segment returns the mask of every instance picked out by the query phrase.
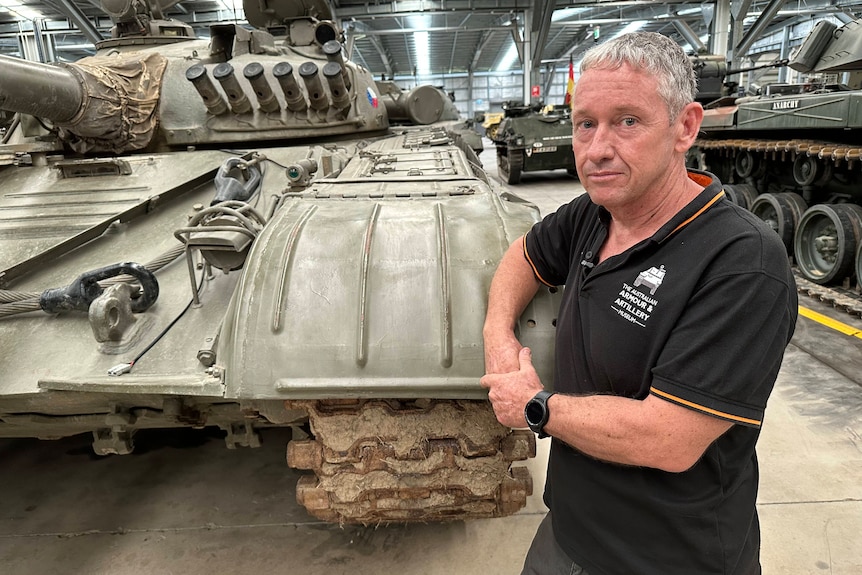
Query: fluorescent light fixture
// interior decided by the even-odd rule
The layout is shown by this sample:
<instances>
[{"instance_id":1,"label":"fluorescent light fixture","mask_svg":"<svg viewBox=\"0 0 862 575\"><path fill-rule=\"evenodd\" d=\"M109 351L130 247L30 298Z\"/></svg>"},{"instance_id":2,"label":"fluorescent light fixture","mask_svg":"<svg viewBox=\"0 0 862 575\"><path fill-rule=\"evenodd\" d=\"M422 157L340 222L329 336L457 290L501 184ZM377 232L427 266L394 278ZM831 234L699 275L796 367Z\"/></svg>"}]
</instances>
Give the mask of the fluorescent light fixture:
<instances>
[{"instance_id":1,"label":"fluorescent light fixture","mask_svg":"<svg viewBox=\"0 0 862 575\"><path fill-rule=\"evenodd\" d=\"M31 20L39 18L44 18L44 16L40 11L24 5L19 0L0 0L0 7L5 9L9 12L22 18L27 20Z\"/></svg>"},{"instance_id":2,"label":"fluorescent light fixture","mask_svg":"<svg viewBox=\"0 0 862 575\"><path fill-rule=\"evenodd\" d=\"M424 16L411 16L409 19L409 25L414 30L413 35L414 48L416 55L416 63L417 75L422 76L430 75L430 59L429 36L427 30L429 26L428 18Z\"/></svg>"},{"instance_id":3,"label":"fluorescent light fixture","mask_svg":"<svg viewBox=\"0 0 862 575\"><path fill-rule=\"evenodd\" d=\"M500 60L496 70L498 72L509 71L518 59L518 50L513 40L510 48Z\"/></svg>"},{"instance_id":4,"label":"fluorescent light fixture","mask_svg":"<svg viewBox=\"0 0 862 575\"><path fill-rule=\"evenodd\" d=\"M637 31L646 25L647 21L641 20L637 20L639 21L634 21L628 24L618 32L613 35L612 39L625 34Z\"/></svg>"},{"instance_id":5,"label":"fluorescent light fixture","mask_svg":"<svg viewBox=\"0 0 862 575\"><path fill-rule=\"evenodd\" d=\"M588 9L584 8L579 8L574 7L570 8L555 10L552 15L552 22L556 22L558 21L567 19L582 13Z\"/></svg>"}]
</instances>

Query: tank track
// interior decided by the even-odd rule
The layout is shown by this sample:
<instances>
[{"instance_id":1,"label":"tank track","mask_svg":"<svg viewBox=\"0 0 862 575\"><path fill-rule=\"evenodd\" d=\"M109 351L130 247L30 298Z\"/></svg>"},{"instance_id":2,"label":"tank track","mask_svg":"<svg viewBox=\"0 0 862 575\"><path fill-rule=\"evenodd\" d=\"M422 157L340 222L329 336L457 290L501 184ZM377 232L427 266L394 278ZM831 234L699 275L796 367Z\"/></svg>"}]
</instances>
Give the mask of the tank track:
<instances>
[{"instance_id":1,"label":"tank track","mask_svg":"<svg viewBox=\"0 0 862 575\"><path fill-rule=\"evenodd\" d=\"M535 457L535 436L529 431L514 431L498 423L489 402L476 400L333 400L286 401L288 409L306 409L313 438L288 443L287 460L291 467L315 472L300 478L296 490L297 501L312 515L327 522L368 524L444 521L507 516L521 509L532 492L532 480L525 466L512 467L511 462Z\"/></svg>"},{"instance_id":2,"label":"tank track","mask_svg":"<svg viewBox=\"0 0 862 575\"><path fill-rule=\"evenodd\" d=\"M857 317L862 317L862 296L856 291L846 288L841 288L834 286L823 286L810 281L801 276L798 272L794 270L798 293L831 305L835 308Z\"/></svg>"},{"instance_id":3,"label":"tank track","mask_svg":"<svg viewBox=\"0 0 862 575\"><path fill-rule=\"evenodd\" d=\"M694 145L703 150L734 150L778 154L806 154L810 156L815 156L822 160L854 162L862 159L862 148L819 141L795 139L789 140L737 139L699 139Z\"/></svg>"},{"instance_id":4,"label":"tank track","mask_svg":"<svg viewBox=\"0 0 862 575\"><path fill-rule=\"evenodd\" d=\"M512 151L506 146L501 154L501 147L498 147L498 171L506 183L512 185L518 184L521 178L524 160L522 151Z\"/></svg>"},{"instance_id":5,"label":"tank track","mask_svg":"<svg viewBox=\"0 0 862 575\"><path fill-rule=\"evenodd\" d=\"M821 141L800 139L782 140L752 139L698 139L694 145L701 150L714 150L730 152L744 151L766 155L772 155L772 159L788 160L802 154L836 165L846 162L849 169L862 165L857 163L862 157L862 148ZM805 278L798 270L794 269L798 293L831 305L851 315L862 317L862 296L859 291L849 287L845 278L845 286L827 286L817 284Z\"/></svg>"}]
</instances>

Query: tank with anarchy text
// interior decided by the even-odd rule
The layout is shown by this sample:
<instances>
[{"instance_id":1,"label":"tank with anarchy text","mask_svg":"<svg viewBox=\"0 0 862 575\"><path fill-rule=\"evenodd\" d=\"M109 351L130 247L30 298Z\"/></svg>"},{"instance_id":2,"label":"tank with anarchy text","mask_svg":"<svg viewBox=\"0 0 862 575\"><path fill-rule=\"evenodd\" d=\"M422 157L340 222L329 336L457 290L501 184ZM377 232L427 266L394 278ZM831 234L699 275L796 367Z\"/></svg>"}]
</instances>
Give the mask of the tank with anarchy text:
<instances>
[{"instance_id":1,"label":"tank with anarchy text","mask_svg":"<svg viewBox=\"0 0 862 575\"><path fill-rule=\"evenodd\" d=\"M715 173L721 180L731 198L769 223L781 237L804 282L813 283L812 287L832 285L854 288L858 277L862 277L862 183L862 163L862 21L854 20L840 27L824 20L817 23L787 65L806 75L804 83L766 85L759 96L725 97L706 105L702 132L693 151L693 162Z\"/></svg>"},{"instance_id":2,"label":"tank with anarchy text","mask_svg":"<svg viewBox=\"0 0 862 575\"><path fill-rule=\"evenodd\" d=\"M97 454L127 454L134 449L135 435L149 429L216 426L224 431L227 448L259 445L262 429L289 426L288 466L306 471L297 484L297 499L316 517L339 523L432 521L508 515L522 507L532 487L528 471L515 463L535 455L534 435L498 425L479 379L484 371L482 328L490 279L507 246L539 218L535 206L491 188L469 145L459 138L446 94L436 88L399 94L346 57L343 34L324 1L246 1L245 14L252 28L222 22L211 26L209 40L196 39L187 25L164 18L156 3L134 0L104 1L115 24L112 38L98 43L96 55L68 64L41 64L0 57L0 109L16 115L0 151L0 437L54 438L90 433ZM517 326L522 343L530 346L543 377L550 381L553 328L559 294L544 289L530 305Z\"/></svg>"},{"instance_id":3,"label":"tank with anarchy text","mask_svg":"<svg viewBox=\"0 0 862 575\"><path fill-rule=\"evenodd\" d=\"M542 103L527 105L510 101L503 104L504 116L494 132L493 137L497 153L498 172L508 184L519 184L523 172L564 169L572 176L576 175L572 143L571 109L568 105L543 107Z\"/></svg>"}]
</instances>

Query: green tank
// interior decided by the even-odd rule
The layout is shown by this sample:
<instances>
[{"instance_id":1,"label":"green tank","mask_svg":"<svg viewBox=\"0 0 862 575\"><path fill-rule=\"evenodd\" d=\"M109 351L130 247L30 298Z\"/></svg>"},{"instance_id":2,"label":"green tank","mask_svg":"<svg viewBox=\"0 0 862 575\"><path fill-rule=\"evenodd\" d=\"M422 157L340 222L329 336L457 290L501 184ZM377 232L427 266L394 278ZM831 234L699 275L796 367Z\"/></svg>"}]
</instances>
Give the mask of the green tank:
<instances>
[{"instance_id":1,"label":"green tank","mask_svg":"<svg viewBox=\"0 0 862 575\"><path fill-rule=\"evenodd\" d=\"M862 238L862 178L860 159L862 151L862 21L854 20L839 28L825 20L817 23L787 65L809 76L807 83L768 85L760 96L726 97L706 105L702 133L692 152L692 164L704 167L717 175L731 198L768 222L782 238L803 279L822 285L842 285L855 288L856 278L862 277L862 252L858 249ZM837 81L847 72L847 83Z\"/></svg>"},{"instance_id":2,"label":"green tank","mask_svg":"<svg viewBox=\"0 0 862 575\"><path fill-rule=\"evenodd\" d=\"M533 434L499 426L479 380L484 371L482 329L489 283L506 246L538 219L536 206L492 188L468 146L459 146L439 90L423 90L399 104L363 68L346 59L341 33L324 1L246 1L245 14L253 29L226 23L212 25L208 41L194 38L189 27L152 12L153 2L105 2L115 24L113 37L98 44L96 55L68 64L40 64L0 57L0 109L17 115L0 153L0 436L50 438L90 433L98 455L131 453L136 433L151 429L213 426L223 429L227 448L258 445L264 428L287 427L294 431L286 448L288 466L306 471L297 484L297 499L316 517L338 523L433 521L508 515L521 508L532 488L528 471L517 463L536 454ZM517 326L545 378L550 378L558 293L542 290Z\"/></svg>"},{"instance_id":3,"label":"green tank","mask_svg":"<svg viewBox=\"0 0 862 575\"><path fill-rule=\"evenodd\" d=\"M493 140L496 147L498 170L501 177L509 184L519 184L523 172L565 169L571 176L576 176L572 142L571 109L567 106L554 106L543 110L543 104L524 105L516 102L504 102L504 116L493 134Z\"/></svg>"}]
</instances>

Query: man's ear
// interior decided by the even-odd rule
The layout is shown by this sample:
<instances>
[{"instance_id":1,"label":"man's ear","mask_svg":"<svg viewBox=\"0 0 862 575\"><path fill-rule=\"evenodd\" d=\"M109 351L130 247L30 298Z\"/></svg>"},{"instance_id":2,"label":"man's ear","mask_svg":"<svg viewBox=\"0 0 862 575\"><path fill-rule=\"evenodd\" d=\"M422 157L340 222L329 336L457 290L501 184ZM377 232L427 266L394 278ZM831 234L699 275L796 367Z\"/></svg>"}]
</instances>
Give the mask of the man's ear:
<instances>
[{"instance_id":1,"label":"man's ear","mask_svg":"<svg viewBox=\"0 0 862 575\"><path fill-rule=\"evenodd\" d=\"M680 113L677 119L677 122L680 129L678 142L675 147L676 151L684 153L692 146L698 135L703 118L703 108L701 103L693 102L686 105Z\"/></svg>"}]
</instances>

